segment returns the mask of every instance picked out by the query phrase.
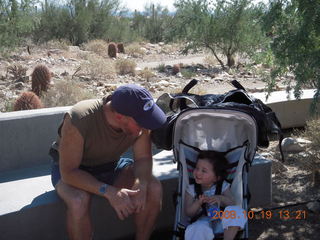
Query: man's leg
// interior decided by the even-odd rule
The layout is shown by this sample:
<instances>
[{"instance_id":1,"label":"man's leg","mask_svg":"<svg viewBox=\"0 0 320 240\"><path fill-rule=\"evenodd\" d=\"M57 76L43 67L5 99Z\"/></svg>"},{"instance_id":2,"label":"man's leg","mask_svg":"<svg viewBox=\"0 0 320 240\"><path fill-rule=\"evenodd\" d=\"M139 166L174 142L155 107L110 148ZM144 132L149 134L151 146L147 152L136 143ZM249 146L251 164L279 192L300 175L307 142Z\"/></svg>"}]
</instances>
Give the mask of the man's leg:
<instances>
[{"instance_id":1,"label":"man's leg","mask_svg":"<svg viewBox=\"0 0 320 240\"><path fill-rule=\"evenodd\" d=\"M92 229L89 209L91 196L89 193L73 187L65 183L60 180L56 185L56 189L58 194L64 201L66 205L67 209L66 215L67 217L67 229L70 240L88 240L92 238Z\"/></svg>"},{"instance_id":2,"label":"man's leg","mask_svg":"<svg viewBox=\"0 0 320 240\"><path fill-rule=\"evenodd\" d=\"M151 182L148 184L147 193L146 205L144 210L138 214L135 214L134 219L136 227L136 240L146 240L150 238L152 232L158 215L161 209L162 199L162 187L160 181L153 176ZM114 184L114 186L119 187L131 188L134 182L134 175L132 166L128 166L121 171Z\"/></svg>"},{"instance_id":3,"label":"man's leg","mask_svg":"<svg viewBox=\"0 0 320 240\"><path fill-rule=\"evenodd\" d=\"M146 240L150 238L152 232L158 215L161 209L162 201L162 187L160 181L154 177L153 177L151 182L150 182L148 186L146 204L145 209L141 212L135 215L136 235L136 240Z\"/></svg>"}]
</instances>

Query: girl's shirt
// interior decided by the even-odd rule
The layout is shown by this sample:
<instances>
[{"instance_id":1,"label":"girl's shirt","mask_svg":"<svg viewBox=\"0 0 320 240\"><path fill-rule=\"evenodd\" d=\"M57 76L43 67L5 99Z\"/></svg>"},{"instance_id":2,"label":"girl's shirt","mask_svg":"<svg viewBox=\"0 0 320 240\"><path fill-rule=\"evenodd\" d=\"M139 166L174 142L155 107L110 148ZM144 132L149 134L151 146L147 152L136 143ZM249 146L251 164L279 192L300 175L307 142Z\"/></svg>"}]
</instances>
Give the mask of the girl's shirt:
<instances>
[{"instance_id":1,"label":"girl's shirt","mask_svg":"<svg viewBox=\"0 0 320 240\"><path fill-rule=\"evenodd\" d=\"M194 199L196 197L195 186L196 185L192 184L188 186L186 190ZM215 194L216 188L216 184L215 184L208 190L204 191L204 194L208 196L213 196ZM222 193L230 187L230 184L228 182L224 181L223 182L221 192Z\"/></svg>"}]
</instances>

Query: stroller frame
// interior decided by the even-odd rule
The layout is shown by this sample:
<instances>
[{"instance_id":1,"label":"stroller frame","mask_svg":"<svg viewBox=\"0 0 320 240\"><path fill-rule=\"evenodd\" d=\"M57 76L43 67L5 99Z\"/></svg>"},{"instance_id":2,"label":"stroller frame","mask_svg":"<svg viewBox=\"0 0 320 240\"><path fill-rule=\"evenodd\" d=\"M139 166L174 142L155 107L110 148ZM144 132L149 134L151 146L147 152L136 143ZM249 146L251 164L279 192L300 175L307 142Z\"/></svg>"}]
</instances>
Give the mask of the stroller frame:
<instances>
[{"instance_id":1,"label":"stroller frame","mask_svg":"<svg viewBox=\"0 0 320 240\"><path fill-rule=\"evenodd\" d=\"M248 114L241 111L215 108L200 108L187 109L181 112L177 118L173 130L173 147L174 159L178 164L179 180L176 203L176 211L173 240L184 239L184 229L188 224L188 218L184 212L184 201L185 189L189 183L190 173L189 165L187 167L186 158L192 157L192 150L189 146L202 150L213 150L225 153L229 162L238 162L234 168L235 171L232 177L231 189L236 201L236 205L241 206L247 213L249 197L248 182L248 173L249 167L254 158L257 147L257 127L255 119ZM248 239L248 224L247 222L241 236L242 239ZM194 156L192 161L197 160Z\"/></svg>"}]
</instances>

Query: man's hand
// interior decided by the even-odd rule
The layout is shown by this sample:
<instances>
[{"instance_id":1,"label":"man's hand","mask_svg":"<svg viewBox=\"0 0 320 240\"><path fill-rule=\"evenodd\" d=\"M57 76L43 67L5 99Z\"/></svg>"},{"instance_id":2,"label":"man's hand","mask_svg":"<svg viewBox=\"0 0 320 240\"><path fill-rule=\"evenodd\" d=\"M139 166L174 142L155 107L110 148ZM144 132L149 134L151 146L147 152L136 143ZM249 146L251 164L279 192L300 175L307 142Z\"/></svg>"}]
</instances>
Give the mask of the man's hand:
<instances>
[{"instance_id":1,"label":"man's hand","mask_svg":"<svg viewBox=\"0 0 320 240\"><path fill-rule=\"evenodd\" d=\"M140 191L136 194L132 196L131 197L133 204L133 205L135 209L135 213L139 213L145 209L147 193L147 185L145 184L140 184L138 183L133 186L133 189L139 189Z\"/></svg>"},{"instance_id":2,"label":"man's hand","mask_svg":"<svg viewBox=\"0 0 320 240\"><path fill-rule=\"evenodd\" d=\"M109 191L105 194L105 196L109 201L111 205L115 210L119 218L119 219L123 220L133 213L135 211L135 207L131 198L139 194L140 190L139 189L135 190L131 190L123 188L121 189L110 187Z\"/></svg>"}]
</instances>

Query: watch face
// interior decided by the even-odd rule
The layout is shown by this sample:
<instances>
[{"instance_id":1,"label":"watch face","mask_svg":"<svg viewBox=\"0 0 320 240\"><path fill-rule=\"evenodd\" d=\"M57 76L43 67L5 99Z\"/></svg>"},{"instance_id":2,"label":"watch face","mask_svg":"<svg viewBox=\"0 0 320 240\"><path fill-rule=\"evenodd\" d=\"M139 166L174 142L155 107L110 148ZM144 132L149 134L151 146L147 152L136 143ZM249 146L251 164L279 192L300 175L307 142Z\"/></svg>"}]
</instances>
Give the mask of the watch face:
<instances>
[{"instance_id":1,"label":"watch face","mask_svg":"<svg viewBox=\"0 0 320 240\"><path fill-rule=\"evenodd\" d=\"M101 194L105 194L107 189L108 184L107 186L107 184L103 184L99 189L99 191Z\"/></svg>"}]
</instances>

